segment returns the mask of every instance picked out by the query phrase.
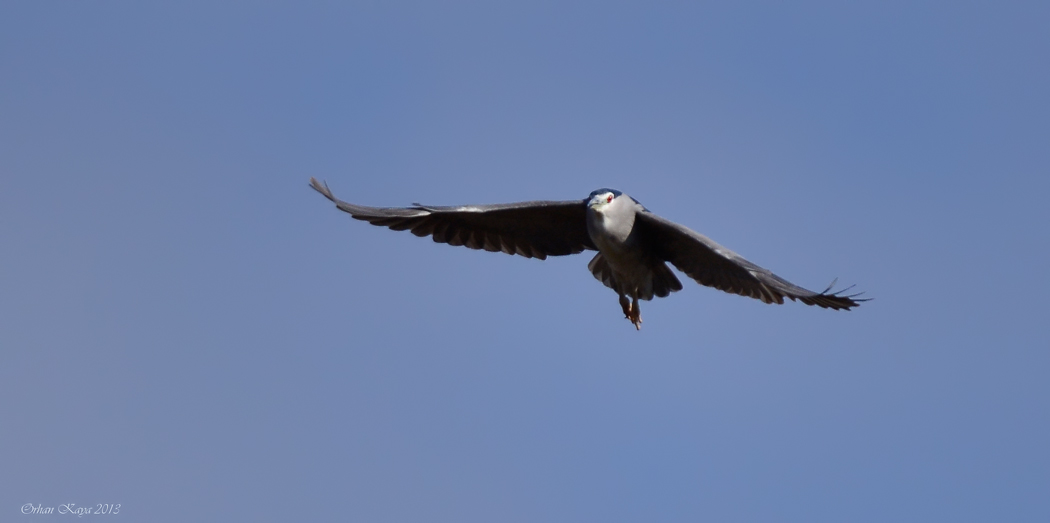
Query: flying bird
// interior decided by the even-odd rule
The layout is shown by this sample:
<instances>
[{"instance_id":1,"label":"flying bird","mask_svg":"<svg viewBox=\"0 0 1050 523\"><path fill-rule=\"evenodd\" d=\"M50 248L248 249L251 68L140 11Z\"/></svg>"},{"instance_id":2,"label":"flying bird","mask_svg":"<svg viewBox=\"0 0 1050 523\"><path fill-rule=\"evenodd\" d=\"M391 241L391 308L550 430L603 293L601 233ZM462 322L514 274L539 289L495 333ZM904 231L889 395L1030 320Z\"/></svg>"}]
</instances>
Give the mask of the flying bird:
<instances>
[{"instance_id":1,"label":"flying bird","mask_svg":"<svg viewBox=\"0 0 1050 523\"><path fill-rule=\"evenodd\" d=\"M534 201L505 204L462 206L426 206L418 204L402 208L382 208L357 205L337 199L326 185L311 177L311 186L354 218L399 231L408 230L419 237L432 236L434 242L538 259L579 253L585 250L599 251L587 265L594 277L617 293L624 316L639 330L642 322L639 301L668 295L683 288L667 262L700 284L769 303L784 304L784 298L835 310L849 310L867 299L856 299L859 294L844 295L844 291L831 292L831 286L819 293L795 285L692 230L652 213L633 198L617 190L603 188L593 191L585 200L555 201Z\"/></svg>"}]
</instances>

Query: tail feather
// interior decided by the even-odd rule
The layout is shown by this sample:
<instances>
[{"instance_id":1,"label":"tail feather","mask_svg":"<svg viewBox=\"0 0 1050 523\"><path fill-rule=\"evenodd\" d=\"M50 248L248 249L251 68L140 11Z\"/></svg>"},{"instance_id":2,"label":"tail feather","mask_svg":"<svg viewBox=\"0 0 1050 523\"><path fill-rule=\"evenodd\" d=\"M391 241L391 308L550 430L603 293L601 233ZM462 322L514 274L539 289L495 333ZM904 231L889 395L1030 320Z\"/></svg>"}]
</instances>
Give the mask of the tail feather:
<instances>
[{"instance_id":1,"label":"tail feather","mask_svg":"<svg viewBox=\"0 0 1050 523\"><path fill-rule=\"evenodd\" d=\"M600 281L606 286L621 293L611 268L600 252L592 258L588 264L588 268L592 273L596 279Z\"/></svg>"},{"instance_id":2,"label":"tail feather","mask_svg":"<svg viewBox=\"0 0 1050 523\"><path fill-rule=\"evenodd\" d=\"M664 262L658 262L650 267L652 276L651 284L637 290L639 299L650 300L654 297L666 297L671 293L683 289L682 284L669 267ZM625 289L617 279L611 267L602 254L598 252L589 263L588 268L597 280L601 281L604 285L621 294L634 296L634 289Z\"/></svg>"},{"instance_id":3,"label":"tail feather","mask_svg":"<svg viewBox=\"0 0 1050 523\"><path fill-rule=\"evenodd\" d=\"M682 290L683 286L677 277L665 263L660 262L652 267L653 276L652 281L652 287L653 293L658 297L667 297L670 293Z\"/></svg>"}]
</instances>

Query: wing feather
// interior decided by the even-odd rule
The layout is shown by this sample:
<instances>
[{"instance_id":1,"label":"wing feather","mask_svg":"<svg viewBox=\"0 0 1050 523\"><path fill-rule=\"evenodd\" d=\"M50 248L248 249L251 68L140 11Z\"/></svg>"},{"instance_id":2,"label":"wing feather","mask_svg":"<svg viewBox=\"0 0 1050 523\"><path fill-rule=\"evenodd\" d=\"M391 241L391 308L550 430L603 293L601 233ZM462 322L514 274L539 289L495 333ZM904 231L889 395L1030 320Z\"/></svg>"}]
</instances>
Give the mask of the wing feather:
<instances>
[{"instance_id":1,"label":"wing feather","mask_svg":"<svg viewBox=\"0 0 1050 523\"><path fill-rule=\"evenodd\" d=\"M431 236L435 242L494 252L500 251L543 260L547 257L574 254L587 250L596 250L586 229L586 204L581 201L536 201L506 204L440 207L416 205L405 208L384 208L356 205L337 199L326 185L311 177L312 187L354 218L399 231L408 230L417 236Z\"/></svg>"},{"instance_id":2,"label":"wing feather","mask_svg":"<svg viewBox=\"0 0 1050 523\"><path fill-rule=\"evenodd\" d=\"M800 287L755 264L697 232L647 211L641 211L635 222L652 248L660 258L672 264L700 284L728 292L758 299L766 303L783 304L784 297L824 308L849 310L867 299L856 299L857 294L843 296L842 291L832 293L830 287L823 292L819 293Z\"/></svg>"}]
</instances>

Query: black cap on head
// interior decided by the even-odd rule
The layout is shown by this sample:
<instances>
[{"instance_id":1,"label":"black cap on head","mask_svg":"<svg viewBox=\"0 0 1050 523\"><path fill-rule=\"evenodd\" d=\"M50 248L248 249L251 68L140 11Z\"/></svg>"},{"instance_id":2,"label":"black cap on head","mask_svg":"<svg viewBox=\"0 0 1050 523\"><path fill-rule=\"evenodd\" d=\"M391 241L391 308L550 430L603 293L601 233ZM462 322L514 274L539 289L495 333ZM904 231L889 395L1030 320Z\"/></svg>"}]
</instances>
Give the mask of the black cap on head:
<instances>
[{"instance_id":1,"label":"black cap on head","mask_svg":"<svg viewBox=\"0 0 1050 523\"><path fill-rule=\"evenodd\" d=\"M599 194L608 193L612 193L616 197L622 196L622 192L614 189L606 188L602 188L591 192L588 198L592 198Z\"/></svg>"}]
</instances>

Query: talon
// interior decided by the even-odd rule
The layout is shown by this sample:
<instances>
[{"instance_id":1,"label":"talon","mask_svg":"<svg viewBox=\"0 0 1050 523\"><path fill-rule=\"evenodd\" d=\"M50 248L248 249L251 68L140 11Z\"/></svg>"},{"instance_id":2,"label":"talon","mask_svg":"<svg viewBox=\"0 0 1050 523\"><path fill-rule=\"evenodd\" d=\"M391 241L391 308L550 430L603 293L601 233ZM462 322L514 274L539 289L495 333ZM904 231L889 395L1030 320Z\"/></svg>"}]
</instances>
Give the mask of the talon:
<instances>
[{"instance_id":1,"label":"talon","mask_svg":"<svg viewBox=\"0 0 1050 523\"><path fill-rule=\"evenodd\" d=\"M633 298L631 305L631 315L630 319L636 328L636 330L640 330L642 321L640 311L640 309L637 298Z\"/></svg>"},{"instance_id":2,"label":"talon","mask_svg":"<svg viewBox=\"0 0 1050 523\"><path fill-rule=\"evenodd\" d=\"M641 318L640 313L640 309L638 305L638 299L628 300L625 295L621 294L619 297L619 301L626 319L630 320L637 330L640 330Z\"/></svg>"}]
</instances>

